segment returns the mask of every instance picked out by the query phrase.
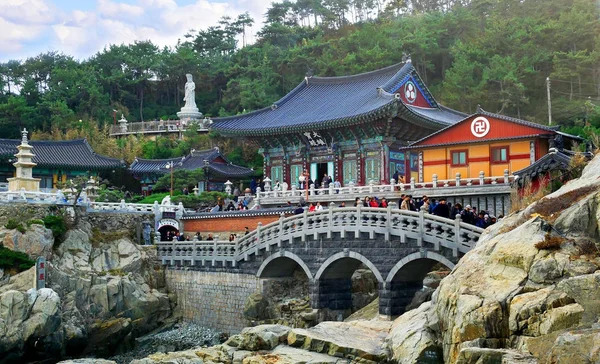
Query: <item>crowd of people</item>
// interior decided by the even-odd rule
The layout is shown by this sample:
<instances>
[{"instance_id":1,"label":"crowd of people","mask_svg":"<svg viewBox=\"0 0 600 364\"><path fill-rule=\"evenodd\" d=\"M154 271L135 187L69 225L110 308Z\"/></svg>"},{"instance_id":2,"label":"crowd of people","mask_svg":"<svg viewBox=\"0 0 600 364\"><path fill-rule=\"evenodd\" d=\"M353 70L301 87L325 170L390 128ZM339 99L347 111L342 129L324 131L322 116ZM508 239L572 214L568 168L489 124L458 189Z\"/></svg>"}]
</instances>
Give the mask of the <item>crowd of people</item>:
<instances>
[{"instance_id":1,"label":"crowd of people","mask_svg":"<svg viewBox=\"0 0 600 364\"><path fill-rule=\"evenodd\" d=\"M401 210L418 211L422 208L427 213L446 218L455 218L458 214L463 222L484 228L494 224L504 216L502 215L496 216L483 210L479 210L475 207L468 205L464 206L460 203L452 204L444 198L434 199L424 196L420 199L415 199L412 195L402 194L397 204ZM376 208L388 208L389 202L385 197L381 198L374 196L367 196L361 200L358 196L355 200L354 207L358 206ZM318 202L310 202L307 208L308 212L322 211L326 208L324 203ZM305 204L301 203L294 209L294 214L302 214L305 210ZM341 207L347 207L344 201L338 206ZM287 205L292 205L289 201Z\"/></svg>"}]
</instances>

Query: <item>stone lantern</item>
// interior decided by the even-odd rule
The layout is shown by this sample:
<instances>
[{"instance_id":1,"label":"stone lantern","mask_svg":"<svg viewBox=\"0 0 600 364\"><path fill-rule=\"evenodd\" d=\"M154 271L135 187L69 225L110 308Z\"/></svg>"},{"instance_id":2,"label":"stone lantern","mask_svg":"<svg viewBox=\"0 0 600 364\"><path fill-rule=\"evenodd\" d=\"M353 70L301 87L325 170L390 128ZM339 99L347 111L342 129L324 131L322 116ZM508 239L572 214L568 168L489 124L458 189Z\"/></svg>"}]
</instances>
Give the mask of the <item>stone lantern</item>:
<instances>
[{"instance_id":1,"label":"stone lantern","mask_svg":"<svg viewBox=\"0 0 600 364\"><path fill-rule=\"evenodd\" d=\"M123 114L122 115L120 120L118 120L120 131L122 133L126 133L128 130L128 122L125 118Z\"/></svg>"},{"instance_id":2,"label":"stone lantern","mask_svg":"<svg viewBox=\"0 0 600 364\"><path fill-rule=\"evenodd\" d=\"M264 184L264 187L266 192L272 191L271 190L271 179L268 177L267 177L263 180Z\"/></svg>"},{"instance_id":3,"label":"stone lantern","mask_svg":"<svg viewBox=\"0 0 600 364\"><path fill-rule=\"evenodd\" d=\"M199 194L199 189L196 185L192 190L194 194L194 195L198 196Z\"/></svg>"},{"instance_id":4,"label":"stone lantern","mask_svg":"<svg viewBox=\"0 0 600 364\"><path fill-rule=\"evenodd\" d=\"M232 191L232 187L233 183L228 180L224 183L225 187L225 192L229 195L231 195Z\"/></svg>"},{"instance_id":5,"label":"stone lantern","mask_svg":"<svg viewBox=\"0 0 600 364\"><path fill-rule=\"evenodd\" d=\"M90 203L90 205L93 205L95 201L98 196L98 191L99 189L97 181L95 180L93 176L91 176L89 180L86 183L86 194L88 199Z\"/></svg>"}]
</instances>

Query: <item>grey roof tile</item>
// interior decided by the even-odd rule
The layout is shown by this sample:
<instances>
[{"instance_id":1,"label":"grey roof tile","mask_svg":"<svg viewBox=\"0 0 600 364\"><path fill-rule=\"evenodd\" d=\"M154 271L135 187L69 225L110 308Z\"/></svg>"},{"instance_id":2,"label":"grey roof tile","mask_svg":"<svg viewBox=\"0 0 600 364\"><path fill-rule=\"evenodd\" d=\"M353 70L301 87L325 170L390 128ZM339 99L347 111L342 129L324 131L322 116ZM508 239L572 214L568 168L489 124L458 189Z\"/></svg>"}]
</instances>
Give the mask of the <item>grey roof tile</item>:
<instances>
[{"instance_id":1,"label":"grey roof tile","mask_svg":"<svg viewBox=\"0 0 600 364\"><path fill-rule=\"evenodd\" d=\"M35 155L33 159L38 168L60 168L78 170L102 170L125 167L124 161L96 154L85 139L76 139L78 140L60 141L44 141L30 140L29 143L33 148L31 152ZM21 140L11 139L0 139L0 156L7 158L11 158L18 152L17 147L21 142Z\"/></svg>"}]
</instances>

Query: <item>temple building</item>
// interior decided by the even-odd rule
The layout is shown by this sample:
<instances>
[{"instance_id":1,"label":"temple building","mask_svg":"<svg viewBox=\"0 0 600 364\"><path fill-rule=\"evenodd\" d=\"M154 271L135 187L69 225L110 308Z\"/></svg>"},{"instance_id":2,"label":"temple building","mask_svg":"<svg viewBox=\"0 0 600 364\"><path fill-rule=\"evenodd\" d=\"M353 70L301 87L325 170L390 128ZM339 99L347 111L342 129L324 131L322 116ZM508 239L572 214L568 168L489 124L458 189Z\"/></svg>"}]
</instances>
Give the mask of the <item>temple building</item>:
<instances>
[{"instance_id":1,"label":"temple building","mask_svg":"<svg viewBox=\"0 0 600 364\"><path fill-rule=\"evenodd\" d=\"M200 192L205 191L223 191L225 187L224 184L227 180L235 181L249 178L254 172L252 169L245 167L235 165L228 161L220 152L218 148L199 151L192 150L189 155L181 157L165 159L144 159L136 158L130 167L130 171L135 178L139 180L142 186L142 194L147 195L152 193L152 187L161 176L170 173L170 167L172 164L174 172L179 169L191 170L202 169L204 172L205 181L199 181L198 187Z\"/></svg>"},{"instance_id":2,"label":"temple building","mask_svg":"<svg viewBox=\"0 0 600 364\"><path fill-rule=\"evenodd\" d=\"M466 115L438 104L410 62L410 61L370 72L356 75L339 77L307 77L294 89L271 106L242 115L214 119L211 128L226 136L245 139L258 145L264 157L264 174L274 182L297 184L302 174L309 173L313 181L320 182L325 174L343 184L388 183L396 171L401 175L418 175L418 153L400 149L419 139L464 119Z\"/></svg>"},{"instance_id":3,"label":"temple building","mask_svg":"<svg viewBox=\"0 0 600 364\"><path fill-rule=\"evenodd\" d=\"M424 138L403 149L418 154L418 182L432 181L434 173L440 181L455 179L458 172L462 178L477 179L482 171L485 176L503 176L506 169L511 174L537 175L538 167L527 168L534 165L547 170L546 163L538 163L539 159L550 160L560 159L560 163L551 165L560 166L568 165L568 152L574 144L584 142L582 138L560 132L557 127L550 127L502 115L490 113L478 108L477 113L467 117L457 123ZM561 153L552 157L544 158L550 151Z\"/></svg>"},{"instance_id":4,"label":"temple building","mask_svg":"<svg viewBox=\"0 0 600 364\"><path fill-rule=\"evenodd\" d=\"M107 172L126 167L124 161L96 154L85 138L76 140L62 141L27 141L31 145L34 156L32 160L36 165L33 169L33 178L40 178L39 188L43 190L56 189L59 182L63 183L72 178L83 175L96 175L102 172ZM14 177L15 171L13 164L16 160L17 148L21 143L21 139L0 139L0 182L5 182L10 178Z\"/></svg>"}]
</instances>

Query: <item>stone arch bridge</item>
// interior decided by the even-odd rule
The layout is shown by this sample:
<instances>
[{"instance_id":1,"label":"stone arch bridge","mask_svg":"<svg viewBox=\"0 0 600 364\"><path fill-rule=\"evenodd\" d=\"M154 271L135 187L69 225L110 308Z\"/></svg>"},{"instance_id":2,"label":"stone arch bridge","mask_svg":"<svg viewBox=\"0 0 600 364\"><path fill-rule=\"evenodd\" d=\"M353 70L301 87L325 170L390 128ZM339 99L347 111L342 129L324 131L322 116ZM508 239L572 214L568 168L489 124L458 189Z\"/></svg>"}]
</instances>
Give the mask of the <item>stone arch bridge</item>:
<instances>
[{"instance_id":1,"label":"stone arch bridge","mask_svg":"<svg viewBox=\"0 0 600 364\"><path fill-rule=\"evenodd\" d=\"M234 242L195 241L191 242L163 242L158 244L158 256L164 264L200 270L250 274L264 279L290 277L299 266L309 280L312 307L343 311L352 308L351 275L362 264L368 267L377 278L380 301L379 314L389 317L401 314L416 292L422 288L423 279L433 266L440 263L452 269L462 255L474 247L483 229L461 222L459 215L454 219L443 218L420 211L416 212L392 208L332 207L326 210L287 217L283 216L277 221L265 226L259 225L256 230Z\"/></svg>"}]
</instances>

